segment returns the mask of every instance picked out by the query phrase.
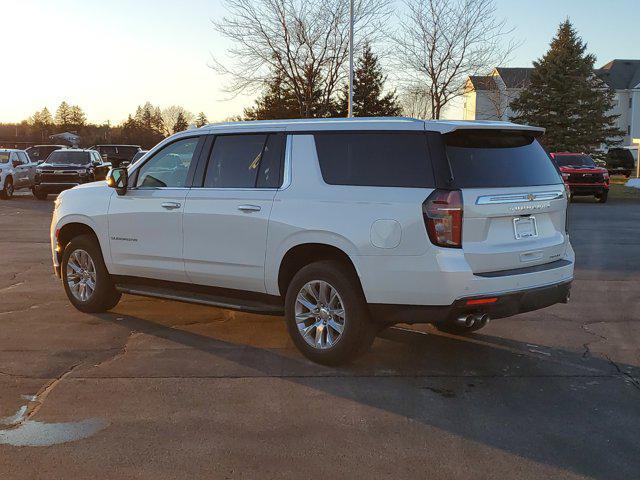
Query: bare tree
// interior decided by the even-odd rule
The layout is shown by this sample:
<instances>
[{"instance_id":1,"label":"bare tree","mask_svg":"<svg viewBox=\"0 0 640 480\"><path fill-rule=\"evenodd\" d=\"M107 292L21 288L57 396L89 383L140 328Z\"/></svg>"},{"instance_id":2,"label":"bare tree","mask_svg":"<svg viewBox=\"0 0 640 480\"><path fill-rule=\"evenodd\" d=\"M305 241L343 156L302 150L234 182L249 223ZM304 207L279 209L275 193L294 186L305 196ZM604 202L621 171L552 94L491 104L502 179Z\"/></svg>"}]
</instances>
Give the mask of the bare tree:
<instances>
[{"instance_id":1,"label":"bare tree","mask_svg":"<svg viewBox=\"0 0 640 480\"><path fill-rule=\"evenodd\" d=\"M487 97L492 107L492 114L499 120L508 120L507 115L510 110L511 103L519 96L522 90L526 87L527 83L526 79L522 79L515 84L510 86L507 86L493 74L493 80L487 92Z\"/></svg>"},{"instance_id":2,"label":"bare tree","mask_svg":"<svg viewBox=\"0 0 640 480\"><path fill-rule=\"evenodd\" d=\"M512 30L507 28L505 20L498 20L495 15L496 9L494 0L405 0L406 12L402 15L399 30L392 38L395 49L395 61L402 74L406 89L416 89L425 93L430 103L431 118L440 118L446 105L453 99L461 95L467 78L505 61L518 45L510 37Z\"/></svg>"},{"instance_id":3,"label":"bare tree","mask_svg":"<svg viewBox=\"0 0 640 480\"><path fill-rule=\"evenodd\" d=\"M427 91L417 85L409 85L403 90L400 98L404 113L406 116L423 119L432 118L431 111L431 103Z\"/></svg>"},{"instance_id":4,"label":"bare tree","mask_svg":"<svg viewBox=\"0 0 640 480\"><path fill-rule=\"evenodd\" d=\"M162 109L161 114L163 129L163 133L168 136L176 132L176 125L179 121L181 125L185 121L187 125L191 124L195 118L194 114L188 111L182 107L177 105L173 105Z\"/></svg>"},{"instance_id":5,"label":"bare tree","mask_svg":"<svg viewBox=\"0 0 640 480\"><path fill-rule=\"evenodd\" d=\"M345 66L348 60L349 22L349 2L344 0L225 0L225 6L230 14L214 24L218 32L233 43L227 53L232 62L227 66L214 59L214 69L232 78L227 90L235 95L244 92L252 93L262 88L277 75L292 91L297 101L301 117L323 116L330 113L334 94L345 77ZM382 35L384 23L390 14L389 0L355 0L355 35L360 42L374 40Z\"/></svg>"}]
</instances>

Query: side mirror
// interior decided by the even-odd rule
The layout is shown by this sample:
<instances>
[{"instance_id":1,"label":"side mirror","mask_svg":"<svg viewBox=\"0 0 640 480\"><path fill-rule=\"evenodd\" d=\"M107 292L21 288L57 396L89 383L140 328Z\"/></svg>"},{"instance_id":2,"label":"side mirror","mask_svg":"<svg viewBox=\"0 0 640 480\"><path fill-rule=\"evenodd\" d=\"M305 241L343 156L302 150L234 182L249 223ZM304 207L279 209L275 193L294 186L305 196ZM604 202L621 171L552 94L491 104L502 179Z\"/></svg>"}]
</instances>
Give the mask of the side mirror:
<instances>
[{"instance_id":1,"label":"side mirror","mask_svg":"<svg viewBox=\"0 0 640 480\"><path fill-rule=\"evenodd\" d=\"M96 167L102 165L102 162L96 161L94 160L92 163L93 166Z\"/></svg>"},{"instance_id":2,"label":"side mirror","mask_svg":"<svg viewBox=\"0 0 640 480\"><path fill-rule=\"evenodd\" d=\"M19 160L14 160L12 163L12 164L14 168L15 168L22 164L21 163Z\"/></svg>"},{"instance_id":3,"label":"side mirror","mask_svg":"<svg viewBox=\"0 0 640 480\"><path fill-rule=\"evenodd\" d=\"M127 189L128 185L128 173L126 169L122 168L115 168L110 170L106 177L107 185L115 189L118 195L122 195L126 194Z\"/></svg>"}]
</instances>

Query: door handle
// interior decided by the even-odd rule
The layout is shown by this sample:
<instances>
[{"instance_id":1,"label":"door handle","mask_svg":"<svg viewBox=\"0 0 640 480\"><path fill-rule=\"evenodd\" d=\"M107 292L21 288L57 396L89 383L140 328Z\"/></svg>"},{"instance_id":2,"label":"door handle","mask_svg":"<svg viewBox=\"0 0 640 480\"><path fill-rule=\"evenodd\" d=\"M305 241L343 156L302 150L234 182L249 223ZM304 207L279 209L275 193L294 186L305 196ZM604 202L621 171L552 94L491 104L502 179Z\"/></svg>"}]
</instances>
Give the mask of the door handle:
<instances>
[{"instance_id":1,"label":"door handle","mask_svg":"<svg viewBox=\"0 0 640 480\"><path fill-rule=\"evenodd\" d=\"M257 205L240 205L239 204L238 209L246 213L255 212L261 211L261 207Z\"/></svg>"},{"instance_id":2,"label":"door handle","mask_svg":"<svg viewBox=\"0 0 640 480\"><path fill-rule=\"evenodd\" d=\"M181 204L176 202L164 202L166 203L162 203L161 206L166 209L169 210L179 209L181 206Z\"/></svg>"}]
</instances>

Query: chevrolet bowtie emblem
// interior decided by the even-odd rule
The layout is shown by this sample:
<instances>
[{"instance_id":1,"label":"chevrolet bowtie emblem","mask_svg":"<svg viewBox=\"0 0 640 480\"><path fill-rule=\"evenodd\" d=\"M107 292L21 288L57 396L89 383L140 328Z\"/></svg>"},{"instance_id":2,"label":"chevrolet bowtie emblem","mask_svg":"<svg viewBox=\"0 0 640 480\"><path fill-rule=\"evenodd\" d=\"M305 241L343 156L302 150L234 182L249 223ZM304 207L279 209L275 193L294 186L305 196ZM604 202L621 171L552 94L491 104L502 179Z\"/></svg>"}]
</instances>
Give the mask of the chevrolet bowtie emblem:
<instances>
[{"instance_id":1,"label":"chevrolet bowtie emblem","mask_svg":"<svg viewBox=\"0 0 640 480\"><path fill-rule=\"evenodd\" d=\"M527 197L529 201L534 201L536 197L536 196L532 194L528 194Z\"/></svg>"}]
</instances>

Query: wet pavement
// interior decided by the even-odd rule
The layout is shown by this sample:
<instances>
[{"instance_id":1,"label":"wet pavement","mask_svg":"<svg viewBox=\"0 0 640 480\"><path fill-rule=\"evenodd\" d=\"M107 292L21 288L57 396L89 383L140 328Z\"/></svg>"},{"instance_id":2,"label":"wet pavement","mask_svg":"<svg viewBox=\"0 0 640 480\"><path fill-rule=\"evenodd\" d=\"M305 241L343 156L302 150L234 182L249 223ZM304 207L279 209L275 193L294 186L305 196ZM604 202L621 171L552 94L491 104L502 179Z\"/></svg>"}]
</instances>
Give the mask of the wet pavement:
<instances>
[{"instance_id":1,"label":"wet pavement","mask_svg":"<svg viewBox=\"0 0 640 480\"><path fill-rule=\"evenodd\" d=\"M111 314L85 315L72 308L52 272L47 238L52 202L37 201L27 194L0 204L0 479L73 478L419 478L580 478L625 479L640 478L640 203L613 202L602 205L580 200L570 207L570 229L578 264L570 303L494 322L477 334L467 338L438 333L429 326L399 327L383 332L367 355L349 367L334 369L311 364L294 350L281 318L250 315L199 306L125 296Z\"/></svg>"}]
</instances>

